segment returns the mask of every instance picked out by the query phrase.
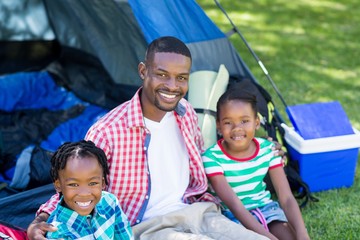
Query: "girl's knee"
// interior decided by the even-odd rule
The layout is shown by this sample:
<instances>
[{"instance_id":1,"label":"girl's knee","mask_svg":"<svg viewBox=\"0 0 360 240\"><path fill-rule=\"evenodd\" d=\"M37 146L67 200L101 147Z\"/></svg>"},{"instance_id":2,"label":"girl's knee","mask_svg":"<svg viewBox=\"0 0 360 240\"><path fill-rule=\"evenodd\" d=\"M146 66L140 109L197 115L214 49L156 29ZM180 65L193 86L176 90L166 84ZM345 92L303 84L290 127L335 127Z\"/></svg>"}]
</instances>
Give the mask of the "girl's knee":
<instances>
[{"instance_id":1,"label":"girl's knee","mask_svg":"<svg viewBox=\"0 0 360 240\"><path fill-rule=\"evenodd\" d=\"M293 229L287 222L275 221L272 222L268 224L269 230L271 233L281 240L289 240L296 239L294 230Z\"/></svg>"}]
</instances>

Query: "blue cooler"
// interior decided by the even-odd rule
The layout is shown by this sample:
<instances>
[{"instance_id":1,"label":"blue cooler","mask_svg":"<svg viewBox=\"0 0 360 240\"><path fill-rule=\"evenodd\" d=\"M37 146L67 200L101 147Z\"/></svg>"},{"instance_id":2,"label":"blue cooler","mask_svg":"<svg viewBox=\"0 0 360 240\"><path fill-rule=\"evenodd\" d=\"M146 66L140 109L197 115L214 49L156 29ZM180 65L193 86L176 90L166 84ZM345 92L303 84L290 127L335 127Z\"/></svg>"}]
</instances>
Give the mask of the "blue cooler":
<instances>
[{"instance_id":1,"label":"blue cooler","mask_svg":"<svg viewBox=\"0 0 360 240\"><path fill-rule=\"evenodd\" d=\"M287 111L294 128L291 128L284 124L281 124L285 131L285 139L288 144L288 151L291 158L298 162L300 175L305 182L309 185L310 191L315 192L327 190L336 188L349 187L353 185L360 144L360 132L352 127L350 122L341 106L339 102L330 102L324 103L306 104L288 107Z\"/></svg>"},{"instance_id":2,"label":"blue cooler","mask_svg":"<svg viewBox=\"0 0 360 240\"><path fill-rule=\"evenodd\" d=\"M305 140L293 129L284 124L281 124L285 131L285 139L288 144L288 151L292 159L298 161L300 177L308 184L311 191L316 192L327 190L335 188L348 187L352 186L354 181L356 166L360 144L360 133L354 128L355 134L333 137Z\"/></svg>"}]
</instances>

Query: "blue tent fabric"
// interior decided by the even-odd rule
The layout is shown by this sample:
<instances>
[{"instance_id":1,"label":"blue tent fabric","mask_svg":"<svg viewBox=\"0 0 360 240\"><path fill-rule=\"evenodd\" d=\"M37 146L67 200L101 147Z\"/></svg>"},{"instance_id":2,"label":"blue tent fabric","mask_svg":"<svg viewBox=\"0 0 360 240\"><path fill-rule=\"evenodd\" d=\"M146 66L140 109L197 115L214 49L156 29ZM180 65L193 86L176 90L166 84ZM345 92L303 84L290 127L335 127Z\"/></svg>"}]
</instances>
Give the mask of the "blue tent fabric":
<instances>
[{"instance_id":1,"label":"blue tent fabric","mask_svg":"<svg viewBox=\"0 0 360 240\"><path fill-rule=\"evenodd\" d=\"M153 40L161 36L167 35L176 37L187 43L213 40L219 38L225 38L224 33L220 31L218 27L208 18L201 8L195 1L187 0L178 1L178 0L159 1L137 0L129 0L128 2L131 7L143 33L147 42L149 43Z\"/></svg>"},{"instance_id":2,"label":"blue tent fabric","mask_svg":"<svg viewBox=\"0 0 360 240\"><path fill-rule=\"evenodd\" d=\"M128 2L132 9L147 42L149 43L153 40L161 36L169 35L179 38L187 44L192 54L193 58L192 71L210 70L217 71L220 65L224 64L231 75L239 75L255 79L246 65L243 63L234 47L223 32L217 27L196 2L191 0L177 1L178 0L163 1L129 0Z\"/></svg>"}]
</instances>

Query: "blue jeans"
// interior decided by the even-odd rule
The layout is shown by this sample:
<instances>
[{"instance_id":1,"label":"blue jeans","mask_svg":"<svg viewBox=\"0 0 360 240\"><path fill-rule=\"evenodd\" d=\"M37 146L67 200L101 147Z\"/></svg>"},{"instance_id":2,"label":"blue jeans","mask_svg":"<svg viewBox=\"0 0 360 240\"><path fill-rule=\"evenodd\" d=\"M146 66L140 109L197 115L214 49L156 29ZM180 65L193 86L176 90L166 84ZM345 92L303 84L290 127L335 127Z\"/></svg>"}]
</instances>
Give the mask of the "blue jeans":
<instances>
[{"instance_id":1,"label":"blue jeans","mask_svg":"<svg viewBox=\"0 0 360 240\"><path fill-rule=\"evenodd\" d=\"M273 221L277 221L288 222L284 212L279 205L277 201L272 201L272 202L262 207L258 208L265 219L267 224L268 224ZM235 217L229 209L227 209L222 211L223 215L224 215L228 218L234 222L241 224L239 220L235 218ZM251 214L261 223L262 223L261 219L253 212L255 211L250 211Z\"/></svg>"}]
</instances>

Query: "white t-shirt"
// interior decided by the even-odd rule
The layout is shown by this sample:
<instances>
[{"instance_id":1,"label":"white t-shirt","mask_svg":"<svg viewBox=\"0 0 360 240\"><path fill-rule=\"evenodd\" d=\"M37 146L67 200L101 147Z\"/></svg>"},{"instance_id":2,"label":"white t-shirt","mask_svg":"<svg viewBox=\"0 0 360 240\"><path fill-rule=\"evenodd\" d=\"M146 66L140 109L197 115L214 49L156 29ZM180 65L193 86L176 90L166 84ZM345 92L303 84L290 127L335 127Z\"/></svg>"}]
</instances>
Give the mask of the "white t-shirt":
<instances>
[{"instance_id":1,"label":"white t-shirt","mask_svg":"<svg viewBox=\"0 0 360 240\"><path fill-rule=\"evenodd\" d=\"M151 190L149 202L143 218L143 220L168 213L180 209L187 205L181 200L189 184L189 158L183 137L178 126L173 112L168 112L159 123L145 118L145 124L151 133L151 138L148 150L148 159L151 181Z\"/></svg>"}]
</instances>

